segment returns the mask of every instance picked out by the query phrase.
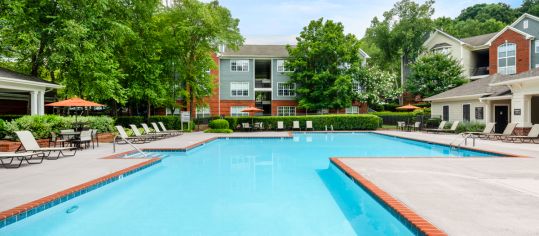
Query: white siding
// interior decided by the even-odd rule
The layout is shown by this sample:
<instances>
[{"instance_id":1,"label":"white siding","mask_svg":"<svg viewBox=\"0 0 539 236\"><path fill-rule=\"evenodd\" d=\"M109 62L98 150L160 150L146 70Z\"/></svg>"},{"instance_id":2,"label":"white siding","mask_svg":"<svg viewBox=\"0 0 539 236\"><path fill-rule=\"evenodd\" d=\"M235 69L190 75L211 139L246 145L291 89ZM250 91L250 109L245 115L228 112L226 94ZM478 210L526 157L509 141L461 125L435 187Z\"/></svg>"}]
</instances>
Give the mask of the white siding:
<instances>
[{"instance_id":1,"label":"white siding","mask_svg":"<svg viewBox=\"0 0 539 236\"><path fill-rule=\"evenodd\" d=\"M431 116L437 118L441 118L443 111L443 106L448 105L449 107L449 120L450 122L458 120L463 122L463 104L470 104L470 121L484 122L486 115L485 104L481 103L478 99L475 100L454 101L446 102L432 102L431 109ZM475 107L483 107L484 116L484 120L476 120L475 115Z\"/></svg>"}]
</instances>

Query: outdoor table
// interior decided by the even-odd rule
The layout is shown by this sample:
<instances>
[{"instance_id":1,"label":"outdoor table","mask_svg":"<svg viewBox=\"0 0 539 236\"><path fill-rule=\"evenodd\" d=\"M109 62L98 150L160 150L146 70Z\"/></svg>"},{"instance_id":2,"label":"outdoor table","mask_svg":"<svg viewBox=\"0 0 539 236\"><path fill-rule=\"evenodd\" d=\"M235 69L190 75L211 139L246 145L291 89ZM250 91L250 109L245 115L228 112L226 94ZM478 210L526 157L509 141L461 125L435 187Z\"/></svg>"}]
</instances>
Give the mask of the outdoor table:
<instances>
[{"instance_id":1,"label":"outdoor table","mask_svg":"<svg viewBox=\"0 0 539 236\"><path fill-rule=\"evenodd\" d=\"M61 137L61 139L68 140L68 141L71 140L76 139L79 135L80 137L81 132L75 131L73 132L63 132L59 134Z\"/></svg>"}]
</instances>

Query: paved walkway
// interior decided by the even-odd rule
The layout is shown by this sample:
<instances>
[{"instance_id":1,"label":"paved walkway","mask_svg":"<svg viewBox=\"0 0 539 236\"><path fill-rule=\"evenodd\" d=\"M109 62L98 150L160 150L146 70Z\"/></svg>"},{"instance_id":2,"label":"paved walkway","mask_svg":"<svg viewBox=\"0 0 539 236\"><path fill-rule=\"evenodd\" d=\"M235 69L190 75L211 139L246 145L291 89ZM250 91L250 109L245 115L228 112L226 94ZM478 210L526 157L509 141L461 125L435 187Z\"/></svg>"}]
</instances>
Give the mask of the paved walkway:
<instances>
[{"instance_id":1,"label":"paved walkway","mask_svg":"<svg viewBox=\"0 0 539 236\"><path fill-rule=\"evenodd\" d=\"M104 157L114 154L112 144L108 143L104 143L95 149L88 149L77 152L77 156L61 158L57 160L44 160L42 164L24 165L17 169L10 169L0 168L0 212L10 209L23 204L58 192L74 186L129 167L144 161L148 159L101 159ZM137 146L141 148L183 148L202 141L215 137L223 136L234 137L257 136L263 137L272 136L270 137L279 136L285 137L289 136L289 132L268 132L246 133L220 134L208 134L200 132L190 133ZM118 145L116 152L119 153L131 150L128 145Z\"/></svg>"},{"instance_id":2,"label":"paved walkway","mask_svg":"<svg viewBox=\"0 0 539 236\"><path fill-rule=\"evenodd\" d=\"M478 140L476 147L488 150L530 156L531 158L363 158L341 158L343 162L403 203L420 215L427 219L450 235L539 235L539 157L539 144L514 144L492 141ZM450 143L458 136L390 131L379 131L382 133L444 143Z\"/></svg>"}]
</instances>

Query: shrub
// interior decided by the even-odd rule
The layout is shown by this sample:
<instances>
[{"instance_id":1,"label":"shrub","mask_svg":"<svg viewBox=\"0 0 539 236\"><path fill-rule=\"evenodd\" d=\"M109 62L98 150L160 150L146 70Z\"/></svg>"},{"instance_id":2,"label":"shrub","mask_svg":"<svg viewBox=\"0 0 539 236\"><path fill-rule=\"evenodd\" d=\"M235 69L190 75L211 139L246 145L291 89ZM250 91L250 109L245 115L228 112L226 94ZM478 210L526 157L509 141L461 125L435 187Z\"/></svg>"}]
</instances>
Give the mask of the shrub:
<instances>
[{"instance_id":1,"label":"shrub","mask_svg":"<svg viewBox=\"0 0 539 236\"><path fill-rule=\"evenodd\" d=\"M0 139L4 138L6 135L6 122L4 120L0 119Z\"/></svg>"},{"instance_id":2,"label":"shrub","mask_svg":"<svg viewBox=\"0 0 539 236\"><path fill-rule=\"evenodd\" d=\"M485 126L485 124L481 122L460 122L458 126L456 131L457 133L468 132L480 132L484 130Z\"/></svg>"},{"instance_id":3,"label":"shrub","mask_svg":"<svg viewBox=\"0 0 539 236\"><path fill-rule=\"evenodd\" d=\"M427 128L437 128L441 122L441 119L439 118L429 118L425 123Z\"/></svg>"},{"instance_id":4,"label":"shrub","mask_svg":"<svg viewBox=\"0 0 539 236\"><path fill-rule=\"evenodd\" d=\"M333 125L334 130L374 130L379 127L381 120L380 118L374 115L366 114L362 114L358 115L321 115L303 116L263 117L228 117L224 118L229 122L231 129L236 129L239 123L251 123L252 119L255 122L263 122L265 127L270 127L274 130L277 126L277 121L283 121L286 129L291 129L293 121L299 121L301 130L305 130L306 121L311 120L313 123L313 128L316 130L324 130L327 125L328 128Z\"/></svg>"},{"instance_id":5,"label":"shrub","mask_svg":"<svg viewBox=\"0 0 539 236\"><path fill-rule=\"evenodd\" d=\"M227 120L223 119L215 119L217 120L213 120L209 123L209 127L212 129L229 129L229 122Z\"/></svg>"},{"instance_id":6,"label":"shrub","mask_svg":"<svg viewBox=\"0 0 539 236\"><path fill-rule=\"evenodd\" d=\"M13 120L21 117L25 115L16 115L12 114L10 115L0 115L0 119L4 120L5 122L9 122Z\"/></svg>"},{"instance_id":7,"label":"shrub","mask_svg":"<svg viewBox=\"0 0 539 236\"><path fill-rule=\"evenodd\" d=\"M233 133L233 130L226 128L228 129L210 129L203 131L206 133Z\"/></svg>"}]
</instances>

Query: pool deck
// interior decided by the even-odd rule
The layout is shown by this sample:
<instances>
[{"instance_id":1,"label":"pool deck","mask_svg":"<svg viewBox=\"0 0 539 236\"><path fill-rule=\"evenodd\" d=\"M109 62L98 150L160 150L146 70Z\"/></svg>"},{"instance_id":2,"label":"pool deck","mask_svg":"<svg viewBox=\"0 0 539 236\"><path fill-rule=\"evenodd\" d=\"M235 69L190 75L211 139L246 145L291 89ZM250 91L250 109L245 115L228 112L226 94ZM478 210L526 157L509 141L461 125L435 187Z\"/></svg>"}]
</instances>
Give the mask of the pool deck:
<instances>
[{"instance_id":1,"label":"pool deck","mask_svg":"<svg viewBox=\"0 0 539 236\"><path fill-rule=\"evenodd\" d=\"M343 163L403 203L409 208L450 235L539 235L539 170L539 144L513 144L493 141L477 140L476 147L484 150L509 153L530 158L366 158L339 158ZM144 159L102 159L112 154L112 144L100 144L99 148L81 151L74 157L61 158L57 160L46 160L41 164L23 166L17 169L0 168L0 212L129 167L148 161ZM289 137L289 132L266 132L223 134L208 134L197 132L140 145L139 147L148 149L169 148L185 148L216 137ZM457 136L391 131L376 131L380 133L448 144ZM124 152L130 150L129 145L118 145L116 153Z\"/></svg>"},{"instance_id":2,"label":"pool deck","mask_svg":"<svg viewBox=\"0 0 539 236\"><path fill-rule=\"evenodd\" d=\"M496 141L477 140L476 147L481 149L525 156L530 158L367 158L339 158L342 162L355 171L432 223L450 235L539 235L539 157L539 144L513 144ZM448 144L455 139L457 135L443 135L389 131L377 131L380 133Z\"/></svg>"}]
</instances>

